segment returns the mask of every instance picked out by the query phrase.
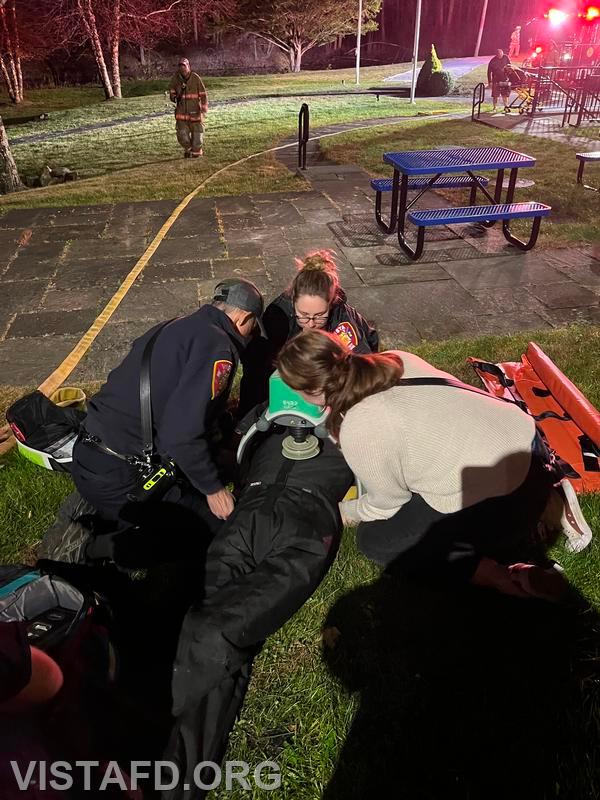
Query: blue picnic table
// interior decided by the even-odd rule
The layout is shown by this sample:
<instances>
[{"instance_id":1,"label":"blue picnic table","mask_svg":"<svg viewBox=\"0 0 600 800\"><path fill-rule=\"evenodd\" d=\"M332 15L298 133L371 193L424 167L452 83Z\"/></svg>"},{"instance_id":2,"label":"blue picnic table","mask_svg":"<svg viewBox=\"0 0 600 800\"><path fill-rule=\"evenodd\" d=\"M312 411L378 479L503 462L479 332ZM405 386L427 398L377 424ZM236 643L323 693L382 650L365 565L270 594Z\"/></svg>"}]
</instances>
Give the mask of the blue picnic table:
<instances>
[{"instance_id":1,"label":"blue picnic table","mask_svg":"<svg viewBox=\"0 0 600 800\"><path fill-rule=\"evenodd\" d=\"M379 191L376 206L377 224L387 233L397 232L400 246L415 261L422 254L425 228L435 225L480 222L489 227L497 220L502 220L503 232L508 241L522 249L531 249L537 240L541 218L550 212L551 208L538 202L513 203L519 168L535 167L536 159L531 156L502 147L458 148L384 153L383 162L392 165L394 172L391 188L391 207L389 224L381 218L381 204ZM454 187L471 187L470 206L456 208L409 211L425 193L436 188L451 188ZM525 243L510 233L509 220L522 217L535 218L530 239ZM417 245L415 249L405 240L406 217L418 227ZM474 173L488 170L496 172L494 195L490 194L486 188L488 180ZM489 202L481 206L474 205L477 192L481 192ZM505 170L511 170L504 202L502 198ZM417 195L408 202L408 192L419 190ZM442 177L442 176L464 174L464 179Z\"/></svg>"}]
</instances>

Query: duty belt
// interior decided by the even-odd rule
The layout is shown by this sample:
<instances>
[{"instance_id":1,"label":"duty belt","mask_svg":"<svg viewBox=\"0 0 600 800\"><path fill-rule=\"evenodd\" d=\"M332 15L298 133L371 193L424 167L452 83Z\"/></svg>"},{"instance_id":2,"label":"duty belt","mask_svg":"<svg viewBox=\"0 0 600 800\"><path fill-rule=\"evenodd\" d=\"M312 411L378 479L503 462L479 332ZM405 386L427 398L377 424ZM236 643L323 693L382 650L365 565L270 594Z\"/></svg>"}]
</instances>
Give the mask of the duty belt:
<instances>
[{"instance_id":1,"label":"duty belt","mask_svg":"<svg viewBox=\"0 0 600 800\"><path fill-rule=\"evenodd\" d=\"M116 457L124 461L133 466L138 467L147 465L148 461L141 456L125 455L117 452L105 445L100 438L91 434L84 429L80 432L80 441L86 444L90 444L106 454Z\"/></svg>"}]
</instances>

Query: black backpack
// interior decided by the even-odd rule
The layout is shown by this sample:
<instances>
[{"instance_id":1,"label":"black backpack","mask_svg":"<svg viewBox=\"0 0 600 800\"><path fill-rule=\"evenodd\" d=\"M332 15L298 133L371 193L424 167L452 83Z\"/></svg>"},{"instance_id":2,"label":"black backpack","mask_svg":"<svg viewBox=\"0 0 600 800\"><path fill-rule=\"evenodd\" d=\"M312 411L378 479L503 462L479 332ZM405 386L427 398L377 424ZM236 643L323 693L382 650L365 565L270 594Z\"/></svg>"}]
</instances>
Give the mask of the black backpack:
<instances>
[{"instance_id":1,"label":"black backpack","mask_svg":"<svg viewBox=\"0 0 600 800\"><path fill-rule=\"evenodd\" d=\"M72 448L86 413L75 408L58 406L41 392L36 390L13 403L6 412L6 418L18 444L21 454L43 467L61 471L69 471L72 458Z\"/></svg>"},{"instance_id":2,"label":"black backpack","mask_svg":"<svg viewBox=\"0 0 600 800\"><path fill-rule=\"evenodd\" d=\"M81 665L81 648L88 649L84 642L92 638L96 640L95 655L96 667L101 677L98 682L110 682L114 660L108 636L109 611L102 599L86 588L79 588L67 579L58 574L64 566L48 561L40 561L38 569L22 565L0 566L0 623L17 622L24 624L29 644L45 651L55 659L67 675L71 670L71 659ZM104 652L103 657L99 656L100 651Z\"/></svg>"},{"instance_id":3,"label":"black backpack","mask_svg":"<svg viewBox=\"0 0 600 800\"><path fill-rule=\"evenodd\" d=\"M101 766L91 774L92 786L99 782L112 753L106 749L104 733L108 713L112 707L118 660L111 638L112 617L106 601L86 585L84 568L41 560L37 568L21 565L0 566L0 624L19 623L24 629L29 644L48 653L60 667L64 678L63 685L56 696L32 715L20 714L13 718L0 717L0 739L3 757L15 759L24 775L30 760L63 761L73 765L77 760L93 760ZM46 796L33 781L25 791L18 792L7 766L0 763L0 796L15 800L41 800ZM88 794L93 797L102 795L82 791L80 773L72 770L73 788L66 792L48 792L49 799L64 795L65 800L75 800ZM110 800L141 797L141 792L115 791L102 792Z\"/></svg>"}]
</instances>

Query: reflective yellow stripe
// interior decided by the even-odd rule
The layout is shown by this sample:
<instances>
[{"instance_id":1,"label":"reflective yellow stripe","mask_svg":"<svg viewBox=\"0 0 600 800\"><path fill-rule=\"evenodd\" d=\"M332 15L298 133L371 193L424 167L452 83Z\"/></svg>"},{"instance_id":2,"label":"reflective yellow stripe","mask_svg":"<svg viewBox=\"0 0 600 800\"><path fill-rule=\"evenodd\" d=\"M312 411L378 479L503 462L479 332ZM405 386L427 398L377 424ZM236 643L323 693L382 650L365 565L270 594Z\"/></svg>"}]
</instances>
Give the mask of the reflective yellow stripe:
<instances>
[{"instance_id":1,"label":"reflective yellow stripe","mask_svg":"<svg viewBox=\"0 0 600 800\"><path fill-rule=\"evenodd\" d=\"M58 389L75 368L111 317L170 229L188 205L209 182L228 170L241 164L270 152L275 152L295 146L295 143L276 146L244 157L217 170L209 175L180 202L163 225L147 249L126 277L115 294L72 351L64 360L38 388L48 397ZM17 442L10 432L10 427L0 429L0 436L5 435L6 439L0 441L0 455L9 451ZM357 130L368 130L397 123L386 122L375 125L367 125L357 128ZM314 140L338 135L347 131L337 131L313 137ZM442 116L450 117L451 113Z\"/></svg>"},{"instance_id":2,"label":"reflective yellow stripe","mask_svg":"<svg viewBox=\"0 0 600 800\"><path fill-rule=\"evenodd\" d=\"M192 200L202 189L208 180L223 171L222 168L206 178L180 202L162 226L146 250L125 278L116 292L96 319L71 352L63 361L39 387L39 391L48 396L59 387L75 368L116 310L137 278L143 270L173 225ZM9 443L2 443L7 449L14 444L14 436ZM0 446L0 452L4 452L4 448Z\"/></svg>"}]
</instances>

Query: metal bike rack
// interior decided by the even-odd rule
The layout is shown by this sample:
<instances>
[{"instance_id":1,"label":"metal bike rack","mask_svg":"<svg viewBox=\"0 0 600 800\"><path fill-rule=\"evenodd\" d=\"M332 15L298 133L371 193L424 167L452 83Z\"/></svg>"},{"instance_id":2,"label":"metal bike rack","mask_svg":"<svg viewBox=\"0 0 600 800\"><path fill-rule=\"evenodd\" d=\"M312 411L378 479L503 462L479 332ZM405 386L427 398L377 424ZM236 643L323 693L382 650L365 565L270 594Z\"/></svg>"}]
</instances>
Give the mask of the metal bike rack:
<instances>
[{"instance_id":1,"label":"metal bike rack","mask_svg":"<svg viewBox=\"0 0 600 800\"><path fill-rule=\"evenodd\" d=\"M485 83L480 83L475 86L473 93L472 110L472 114L471 118L473 122L475 119L479 119L481 111L481 106L485 100Z\"/></svg>"},{"instance_id":2,"label":"metal bike rack","mask_svg":"<svg viewBox=\"0 0 600 800\"><path fill-rule=\"evenodd\" d=\"M306 168L306 148L310 133L310 129L309 108L307 104L303 103L299 112L298 125L298 167L305 171Z\"/></svg>"}]
</instances>

